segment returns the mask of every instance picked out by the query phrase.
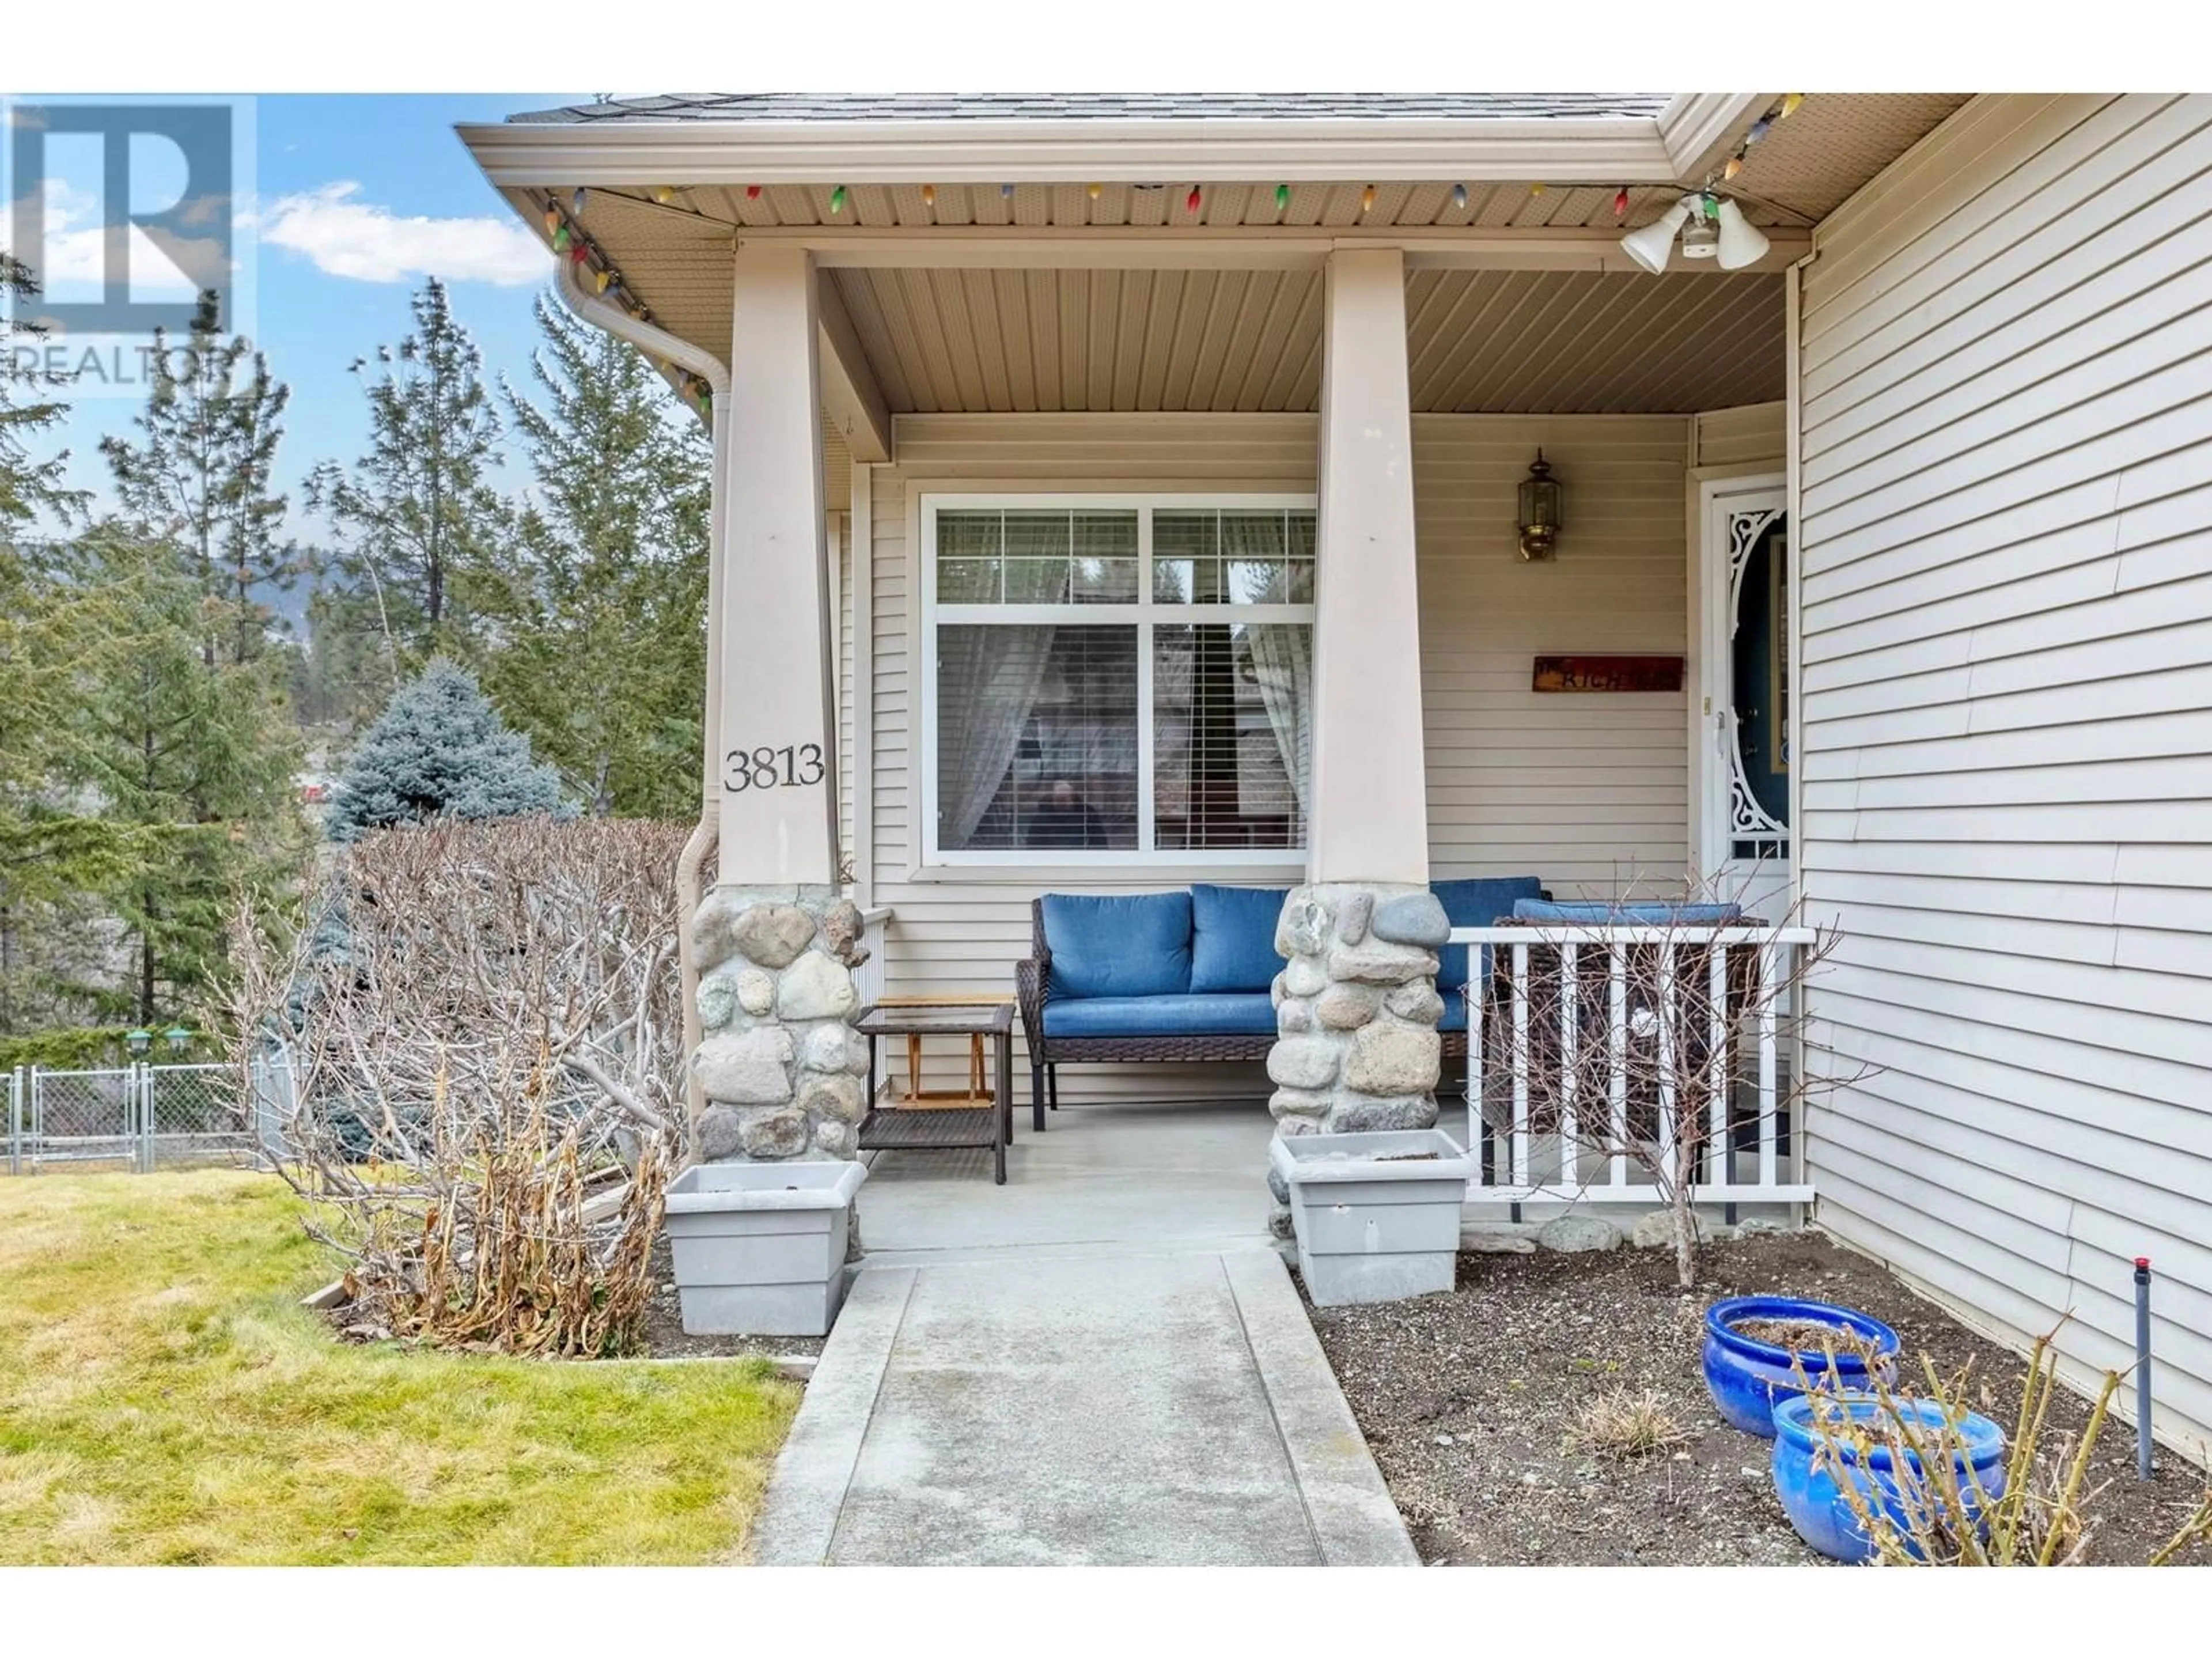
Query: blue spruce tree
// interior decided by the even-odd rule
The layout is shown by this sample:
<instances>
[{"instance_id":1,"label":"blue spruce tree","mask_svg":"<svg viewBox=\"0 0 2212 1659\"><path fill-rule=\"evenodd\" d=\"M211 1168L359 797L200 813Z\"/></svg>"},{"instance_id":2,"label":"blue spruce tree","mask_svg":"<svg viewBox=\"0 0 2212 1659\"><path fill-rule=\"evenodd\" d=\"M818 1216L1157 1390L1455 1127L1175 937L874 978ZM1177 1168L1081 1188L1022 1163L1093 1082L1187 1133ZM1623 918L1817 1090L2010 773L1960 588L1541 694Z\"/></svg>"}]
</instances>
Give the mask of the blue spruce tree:
<instances>
[{"instance_id":1,"label":"blue spruce tree","mask_svg":"<svg viewBox=\"0 0 2212 1659\"><path fill-rule=\"evenodd\" d=\"M349 842L368 830L444 817L485 819L544 813L563 818L574 817L575 808L562 799L556 770L532 759L529 738L507 729L471 674L448 659L433 659L418 679L398 690L360 743L332 798L326 824L331 839Z\"/></svg>"}]
</instances>

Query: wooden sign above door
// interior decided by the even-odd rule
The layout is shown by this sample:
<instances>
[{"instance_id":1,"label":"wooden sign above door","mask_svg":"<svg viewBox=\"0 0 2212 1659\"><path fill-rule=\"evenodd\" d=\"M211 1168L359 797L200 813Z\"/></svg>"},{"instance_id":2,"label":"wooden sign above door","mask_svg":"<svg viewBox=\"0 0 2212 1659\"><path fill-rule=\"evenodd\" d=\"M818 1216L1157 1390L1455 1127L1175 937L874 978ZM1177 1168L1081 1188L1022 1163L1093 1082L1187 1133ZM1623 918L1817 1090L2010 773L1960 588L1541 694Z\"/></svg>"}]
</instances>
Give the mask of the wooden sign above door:
<instances>
[{"instance_id":1,"label":"wooden sign above door","mask_svg":"<svg viewBox=\"0 0 2212 1659\"><path fill-rule=\"evenodd\" d=\"M1537 692L1626 693L1680 692L1684 687L1685 658L1680 655L1621 656L1571 655L1535 657L1531 689Z\"/></svg>"}]
</instances>

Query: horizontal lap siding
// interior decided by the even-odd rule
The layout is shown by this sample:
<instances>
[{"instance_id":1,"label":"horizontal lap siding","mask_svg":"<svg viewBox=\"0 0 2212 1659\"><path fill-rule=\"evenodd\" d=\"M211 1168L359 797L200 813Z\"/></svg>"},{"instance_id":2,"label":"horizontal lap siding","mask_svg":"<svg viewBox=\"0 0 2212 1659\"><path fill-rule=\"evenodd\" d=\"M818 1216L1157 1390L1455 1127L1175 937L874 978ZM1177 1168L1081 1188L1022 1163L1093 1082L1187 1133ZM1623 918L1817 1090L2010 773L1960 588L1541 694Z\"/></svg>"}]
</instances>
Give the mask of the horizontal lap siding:
<instances>
[{"instance_id":1,"label":"horizontal lap siding","mask_svg":"<svg viewBox=\"0 0 2212 1659\"><path fill-rule=\"evenodd\" d=\"M1691 465L1699 466L1731 466L1772 464L1778 471L1786 455L1786 404L1775 402L1700 413L1692 418Z\"/></svg>"},{"instance_id":2,"label":"horizontal lap siding","mask_svg":"<svg viewBox=\"0 0 2212 1659\"><path fill-rule=\"evenodd\" d=\"M2155 1261L2156 1425L2182 1443L2212 1437L2212 98L1990 97L1976 100L1821 227L1802 289L1802 884L1814 920L1835 920L1843 939L1810 996L1820 1069L1843 1082L1809 1121L1808 1150L1824 1223L2018 1341L2074 1316L2060 1342L2077 1375L2131 1360L2133 1256Z\"/></svg>"},{"instance_id":3,"label":"horizontal lap siding","mask_svg":"<svg viewBox=\"0 0 2212 1659\"><path fill-rule=\"evenodd\" d=\"M1533 657L1557 653L1680 654L1686 649L1685 417L1416 416L1413 429L1431 854L1436 877L1536 874L1560 897L1678 887L1686 866L1687 783L1683 694L1539 694L1530 689ZM1517 488L1540 447L1564 486L1563 529L1553 562L1526 562L1517 554Z\"/></svg>"},{"instance_id":4,"label":"horizontal lap siding","mask_svg":"<svg viewBox=\"0 0 2212 1659\"><path fill-rule=\"evenodd\" d=\"M1432 858L1437 875L1540 873L1559 891L1607 890L1640 874L1678 878L1685 861L1684 710L1680 695L1538 696L1528 690L1532 655L1540 652L1680 653L1685 647L1684 417L1508 417L1438 416L1413 422ZM909 501L924 489L1313 491L1317 428L1310 415L902 416L896 462L873 475L872 902L894 910L885 939L885 990L890 995L1012 989L1013 963L1029 951L1030 899L1042 890L1156 891L1182 880L1154 872L1061 877L1012 870L939 878L915 872L921 849L916 608ZM1084 1097L1265 1094L1267 1085L1255 1066L1117 1066L1062 1079ZM1540 443L1566 483L1568 528L1556 564L1525 566L1516 552L1516 487Z\"/></svg>"}]
</instances>

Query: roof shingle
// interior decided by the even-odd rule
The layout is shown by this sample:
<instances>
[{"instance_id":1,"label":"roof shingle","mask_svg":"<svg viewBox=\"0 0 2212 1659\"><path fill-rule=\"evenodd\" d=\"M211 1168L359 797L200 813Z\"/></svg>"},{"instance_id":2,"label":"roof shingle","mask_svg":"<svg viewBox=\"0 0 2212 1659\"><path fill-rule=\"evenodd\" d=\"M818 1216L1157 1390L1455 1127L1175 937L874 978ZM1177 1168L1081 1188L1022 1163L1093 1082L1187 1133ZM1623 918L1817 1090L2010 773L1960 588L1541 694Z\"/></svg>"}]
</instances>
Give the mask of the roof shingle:
<instances>
[{"instance_id":1,"label":"roof shingle","mask_svg":"<svg viewBox=\"0 0 2212 1659\"><path fill-rule=\"evenodd\" d=\"M516 123L579 124L605 122L1025 119L1170 120L1216 119L1482 119L1655 118L1671 100L1668 94L816 94L794 93L683 94L614 100L512 115Z\"/></svg>"}]
</instances>

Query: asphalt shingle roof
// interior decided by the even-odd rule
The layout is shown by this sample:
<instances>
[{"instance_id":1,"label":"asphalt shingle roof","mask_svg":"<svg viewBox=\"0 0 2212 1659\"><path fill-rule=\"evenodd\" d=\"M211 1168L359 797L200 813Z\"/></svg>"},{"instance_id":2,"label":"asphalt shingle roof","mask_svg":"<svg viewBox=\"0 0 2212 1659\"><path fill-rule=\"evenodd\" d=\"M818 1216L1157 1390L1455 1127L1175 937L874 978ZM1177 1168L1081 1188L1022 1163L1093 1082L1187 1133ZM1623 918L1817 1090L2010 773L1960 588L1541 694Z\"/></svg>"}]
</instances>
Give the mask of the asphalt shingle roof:
<instances>
[{"instance_id":1,"label":"asphalt shingle roof","mask_svg":"<svg viewBox=\"0 0 2212 1659\"><path fill-rule=\"evenodd\" d=\"M618 99L514 115L517 123L583 124L603 122L1020 119L1452 119L1647 118L1657 116L1671 99L1663 94L817 94L788 93L680 94Z\"/></svg>"}]
</instances>

